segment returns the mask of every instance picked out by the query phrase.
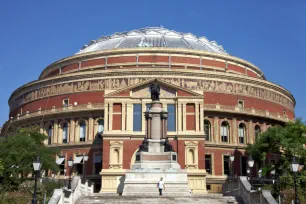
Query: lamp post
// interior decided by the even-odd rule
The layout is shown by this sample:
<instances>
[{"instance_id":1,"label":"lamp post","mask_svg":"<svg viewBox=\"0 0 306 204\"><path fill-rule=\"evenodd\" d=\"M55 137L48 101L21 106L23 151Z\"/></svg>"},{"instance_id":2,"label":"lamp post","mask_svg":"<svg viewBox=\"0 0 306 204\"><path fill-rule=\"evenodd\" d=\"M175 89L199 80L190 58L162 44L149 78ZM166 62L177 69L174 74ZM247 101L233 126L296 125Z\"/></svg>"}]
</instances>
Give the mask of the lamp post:
<instances>
[{"instance_id":1,"label":"lamp post","mask_svg":"<svg viewBox=\"0 0 306 204\"><path fill-rule=\"evenodd\" d=\"M41 167L41 163L39 155L37 155L37 157L35 161L33 161L33 166L35 174L35 182L34 191L33 195L32 204L37 204L37 198L36 194L37 190L37 180L39 176L39 174Z\"/></svg>"},{"instance_id":2,"label":"lamp post","mask_svg":"<svg viewBox=\"0 0 306 204\"><path fill-rule=\"evenodd\" d=\"M276 173L274 168L270 173L271 173L272 177L272 183L275 184L275 175Z\"/></svg>"},{"instance_id":3,"label":"lamp post","mask_svg":"<svg viewBox=\"0 0 306 204\"><path fill-rule=\"evenodd\" d=\"M295 195L295 204L299 204L300 202L299 203L298 193L296 181L296 175L299 167L299 163L295 161L297 160L295 159L297 158L293 157L293 160L291 164L292 171L294 172L294 179Z\"/></svg>"},{"instance_id":4,"label":"lamp post","mask_svg":"<svg viewBox=\"0 0 306 204\"><path fill-rule=\"evenodd\" d=\"M233 155L230 156L231 166L231 196L233 193L233 186L232 186L234 175L234 164L235 156Z\"/></svg>"},{"instance_id":5,"label":"lamp post","mask_svg":"<svg viewBox=\"0 0 306 204\"><path fill-rule=\"evenodd\" d=\"M254 164L254 159L253 161L252 156L250 156L248 160L248 165L250 168L250 175L251 179L250 177L251 181L251 191L253 188L253 181L252 172Z\"/></svg>"},{"instance_id":6,"label":"lamp post","mask_svg":"<svg viewBox=\"0 0 306 204\"><path fill-rule=\"evenodd\" d=\"M261 168L258 172L258 176L260 180L260 186L259 190L262 190L262 170Z\"/></svg>"},{"instance_id":7,"label":"lamp post","mask_svg":"<svg viewBox=\"0 0 306 204\"><path fill-rule=\"evenodd\" d=\"M71 156L70 159L68 161L68 165L70 170L69 171L69 176L68 189L71 189L71 179L72 167L74 162Z\"/></svg>"},{"instance_id":8,"label":"lamp post","mask_svg":"<svg viewBox=\"0 0 306 204\"><path fill-rule=\"evenodd\" d=\"M250 170L248 167L247 172L247 180L249 180Z\"/></svg>"},{"instance_id":9,"label":"lamp post","mask_svg":"<svg viewBox=\"0 0 306 204\"><path fill-rule=\"evenodd\" d=\"M87 162L89 157L86 153L84 156L83 154L83 179L86 179L86 167L85 162Z\"/></svg>"}]
</instances>

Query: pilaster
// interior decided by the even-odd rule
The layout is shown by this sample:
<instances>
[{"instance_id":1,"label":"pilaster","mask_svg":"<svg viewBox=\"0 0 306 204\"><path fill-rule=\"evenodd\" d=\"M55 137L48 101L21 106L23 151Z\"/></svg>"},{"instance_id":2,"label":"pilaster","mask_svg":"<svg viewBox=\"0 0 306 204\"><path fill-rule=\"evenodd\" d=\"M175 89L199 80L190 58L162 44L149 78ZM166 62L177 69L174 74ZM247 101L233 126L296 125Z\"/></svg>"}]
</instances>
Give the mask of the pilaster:
<instances>
[{"instance_id":1,"label":"pilaster","mask_svg":"<svg viewBox=\"0 0 306 204\"><path fill-rule=\"evenodd\" d=\"M93 139L93 128L94 124L93 123L93 119L91 115L88 120L88 132L89 136L88 137L89 141L92 141Z\"/></svg>"},{"instance_id":2,"label":"pilaster","mask_svg":"<svg viewBox=\"0 0 306 204\"><path fill-rule=\"evenodd\" d=\"M131 118L133 113L132 110L132 104L133 103L129 102L127 104L127 118ZM126 126L127 131L130 131L131 133L132 129L132 120L128 119L130 120L127 120L127 128Z\"/></svg>"},{"instance_id":3,"label":"pilaster","mask_svg":"<svg viewBox=\"0 0 306 204\"><path fill-rule=\"evenodd\" d=\"M199 132L200 131L200 127L199 123L200 119L200 113L199 112L200 108L199 107L199 103L195 103L195 113L196 121L195 119L196 125L196 132Z\"/></svg>"},{"instance_id":4,"label":"pilaster","mask_svg":"<svg viewBox=\"0 0 306 204\"><path fill-rule=\"evenodd\" d=\"M113 103L110 103L109 106L109 131L111 131L113 126L112 124L113 122Z\"/></svg>"},{"instance_id":5,"label":"pilaster","mask_svg":"<svg viewBox=\"0 0 306 204\"><path fill-rule=\"evenodd\" d=\"M80 129L79 122L76 122L75 131L75 142L79 142L80 140Z\"/></svg>"},{"instance_id":6,"label":"pilaster","mask_svg":"<svg viewBox=\"0 0 306 204\"><path fill-rule=\"evenodd\" d=\"M231 138L232 136L232 143L237 144L238 140L237 125L237 120L238 119L234 118L232 120L232 128L233 132Z\"/></svg>"},{"instance_id":7,"label":"pilaster","mask_svg":"<svg viewBox=\"0 0 306 204\"><path fill-rule=\"evenodd\" d=\"M254 142L255 135L254 134L253 123L251 119L248 124L248 129L247 127L248 131L248 135L247 133L248 137L248 140L246 142L251 144L255 143Z\"/></svg>"},{"instance_id":8,"label":"pilaster","mask_svg":"<svg viewBox=\"0 0 306 204\"><path fill-rule=\"evenodd\" d=\"M59 143L58 142L58 135L59 131L58 124L58 120L54 120L54 128L53 139L52 143L55 144Z\"/></svg>"},{"instance_id":9,"label":"pilaster","mask_svg":"<svg viewBox=\"0 0 306 204\"><path fill-rule=\"evenodd\" d=\"M219 118L218 117L214 117L214 140L215 142L219 142L220 141L219 130Z\"/></svg>"},{"instance_id":10,"label":"pilaster","mask_svg":"<svg viewBox=\"0 0 306 204\"><path fill-rule=\"evenodd\" d=\"M183 131L186 131L186 102L184 102L183 105Z\"/></svg>"},{"instance_id":11,"label":"pilaster","mask_svg":"<svg viewBox=\"0 0 306 204\"><path fill-rule=\"evenodd\" d=\"M74 142L75 140L75 122L74 118L70 118L70 128L69 137L69 141Z\"/></svg>"},{"instance_id":12,"label":"pilaster","mask_svg":"<svg viewBox=\"0 0 306 204\"><path fill-rule=\"evenodd\" d=\"M178 132L181 132L182 130L182 106L181 108L182 104L181 103L177 103L178 105L177 104L178 108L177 120L178 122L177 121L178 126Z\"/></svg>"},{"instance_id":13,"label":"pilaster","mask_svg":"<svg viewBox=\"0 0 306 204\"><path fill-rule=\"evenodd\" d=\"M104 131L108 131L109 127L108 129L109 125L109 121L108 123L109 119L108 121L109 116L108 105L108 103L105 103L104 106Z\"/></svg>"},{"instance_id":14,"label":"pilaster","mask_svg":"<svg viewBox=\"0 0 306 204\"><path fill-rule=\"evenodd\" d=\"M59 125L58 138L58 144L62 144L63 142L63 127L62 129L61 125Z\"/></svg>"},{"instance_id":15,"label":"pilaster","mask_svg":"<svg viewBox=\"0 0 306 204\"><path fill-rule=\"evenodd\" d=\"M200 105L200 132L204 132L204 110L202 102Z\"/></svg>"},{"instance_id":16,"label":"pilaster","mask_svg":"<svg viewBox=\"0 0 306 204\"><path fill-rule=\"evenodd\" d=\"M142 132L145 132L146 123L144 114L143 114L142 115ZM146 105L142 100L141 106L142 104L142 113L143 113L146 111Z\"/></svg>"},{"instance_id":17,"label":"pilaster","mask_svg":"<svg viewBox=\"0 0 306 204\"><path fill-rule=\"evenodd\" d=\"M126 114L126 102L123 102L122 105L122 131L126 131L126 123L127 119Z\"/></svg>"}]
</instances>

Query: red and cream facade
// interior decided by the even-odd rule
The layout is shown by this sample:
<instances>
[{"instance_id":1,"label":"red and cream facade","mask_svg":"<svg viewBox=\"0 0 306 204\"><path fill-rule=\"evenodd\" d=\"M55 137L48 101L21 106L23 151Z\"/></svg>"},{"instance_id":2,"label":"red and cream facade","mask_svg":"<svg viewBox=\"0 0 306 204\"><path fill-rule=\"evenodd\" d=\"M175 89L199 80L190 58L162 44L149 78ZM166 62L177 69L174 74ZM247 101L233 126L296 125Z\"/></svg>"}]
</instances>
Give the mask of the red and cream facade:
<instances>
[{"instance_id":1,"label":"red and cream facade","mask_svg":"<svg viewBox=\"0 0 306 204\"><path fill-rule=\"evenodd\" d=\"M133 131L133 110L134 104L141 104L142 112L146 111L147 105L151 100L148 88L151 81L157 79L161 86L161 101L166 111L168 104L175 104L175 131L168 131L168 136L174 148L178 153L178 161L182 168L187 169L190 187L198 192L205 191L207 186L209 192L221 192L222 182L226 179L224 163L224 156L232 154L236 147L239 151L235 161L235 174L242 174L244 150L247 144L255 141L256 131L264 131L271 126L278 124L282 124L294 119L294 112L295 100L290 92L284 88L266 80L261 70L252 64L242 59L225 54L186 48L152 47L140 47L136 48L114 49L80 53L60 60L50 65L43 71L38 80L28 83L14 91L9 100L10 110L10 120L5 124L4 128L9 125L22 126L39 125L42 133L50 134L50 140L45 143L51 148L56 147L60 149L60 155L56 159L63 158L61 164L66 171L67 176L70 172L66 161L71 157L75 159L86 153L90 159L85 163L87 177L102 185L102 191L117 191L121 178L134 162L135 154L145 135L145 119L142 115L141 131ZM210 159L210 172L206 172L205 161ZM204 128L208 136L205 140ZM64 178L59 172L58 177ZM77 172L76 166L73 172Z\"/></svg>"}]
</instances>

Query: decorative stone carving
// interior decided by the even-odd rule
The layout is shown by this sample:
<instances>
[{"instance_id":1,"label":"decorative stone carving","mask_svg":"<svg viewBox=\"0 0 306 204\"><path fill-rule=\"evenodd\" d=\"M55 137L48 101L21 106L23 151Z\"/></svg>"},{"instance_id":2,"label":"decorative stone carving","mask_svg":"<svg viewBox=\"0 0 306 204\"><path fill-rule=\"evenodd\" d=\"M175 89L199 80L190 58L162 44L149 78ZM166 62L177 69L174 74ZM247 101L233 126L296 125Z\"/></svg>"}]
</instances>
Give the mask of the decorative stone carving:
<instances>
[{"instance_id":1,"label":"decorative stone carving","mask_svg":"<svg viewBox=\"0 0 306 204\"><path fill-rule=\"evenodd\" d=\"M24 103L41 98L56 95L70 93L74 92L93 91L109 89L120 89L143 82L144 81L152 79L153 78L124 78L108 79L85 81L64 83L45 87L42 87L23 94L16 97L10 102L10 108L13 109L19 106ZM272 101L281 104L285 106L291 110L294 110L294 105L292 101L283 95L279 93L269 90L255 86L247 85L238 83L228 82L221 82L213 80L201 80L183 79L165 78L161 78L162 81L178 86L182 88L201 90L208 92L216 92L225 93L240 94L259 98ZM161 97L163 94L163 90L161 90Z\"/></svg>"}]
</instances>

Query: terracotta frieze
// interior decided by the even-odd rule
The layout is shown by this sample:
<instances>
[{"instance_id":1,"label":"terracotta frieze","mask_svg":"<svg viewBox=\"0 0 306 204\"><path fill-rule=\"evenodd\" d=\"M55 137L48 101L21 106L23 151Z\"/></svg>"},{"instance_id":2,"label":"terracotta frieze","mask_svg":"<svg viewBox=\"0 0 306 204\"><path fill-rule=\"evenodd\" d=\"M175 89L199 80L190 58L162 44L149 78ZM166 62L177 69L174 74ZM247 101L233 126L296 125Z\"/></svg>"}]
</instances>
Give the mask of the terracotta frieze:
<instances>
[{"instance_id":1,"label":"terracotta frieze","mask_svg":"<svg viewBox=\"0 0 306 204\"><path fill-rule=\"evenodd\" d=\"M124 78L112 78L96 80L90 80L74 82L63 83L39 88L25 93L14 98L10 102L10 106L11 110L27 102L42 98L63 94L78 92L95 91L99 91L107 89L111 89L113 90L120 89L143 82L143 81L152 79L152 77L128 77ZM167 83L175 85L184 88L194 90L202 90L208 92L212 92L227 93L243 95L250 96L272 101L283 105L292 110L294 110L294 105L291 100L286 97L278 92L266 89L256 86L248 85L236 82L216 81L218 80L212 79L205 80L199 79L177 78L172 78L164 77L166 78L159 78Z\"/></svg>"}]
</instances>

